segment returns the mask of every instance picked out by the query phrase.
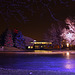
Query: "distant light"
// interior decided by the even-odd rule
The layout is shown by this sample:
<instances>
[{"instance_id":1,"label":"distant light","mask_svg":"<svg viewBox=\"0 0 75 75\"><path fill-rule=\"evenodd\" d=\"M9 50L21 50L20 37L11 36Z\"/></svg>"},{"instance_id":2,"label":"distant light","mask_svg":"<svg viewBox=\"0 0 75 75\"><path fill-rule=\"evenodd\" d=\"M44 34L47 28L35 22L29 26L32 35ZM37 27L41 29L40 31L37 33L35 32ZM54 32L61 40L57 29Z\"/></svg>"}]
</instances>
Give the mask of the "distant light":
<instances>
[{"instance_id":1,"label":"distant light","mask_svg":"<svg viewBox=\"0 0 75 75\"><path fill-rule=\"evenodd\" d=\"M61 47L63 47L63 44L61 44Z\"/></svg>"},{"instance_id":2,"label":"distant light","mask_svg":"<svg viewBox=\"0 0 75 75\"><path fill-rule=\"evenodd\" d=\"M49 44L52 44L52 42L49 42Z\"/></svg>"},{"instance_id":3,"label":"distant light","mask_svg":"<svg viewBox=\"0 0 75 75\"><path fill-rule=\"evenodd\" d=\"M36 40L33 41L36 42Z\"/></svg>"},{"instance_id":4,"label":"distant light","mask_svg":"<svg viewBox=\"0 0 75 75\"><path fill-rule=\"evenodd\" d=\"M68 56L71 54L68 52L65 54Z\"/></svg>"},{"instance_id":5,"label":"distant light","mask_svg":"<svg viewBox=\"0 0 75 75\"><path fill-rule=\"evenodd\" d=\"M69 47L69 43L65 44L68 46L66 47Z\"/></svg>"},{"instance_id":6,"label":"distant light","mask_svg":"<svg viewBox=\"0 0 75 75\"><path fill-rule=\"evenodd\" d=\"M40 42L43 44L45 44L45 42Z\"/></svg>"},{"instance_id":7,"label":"distant light","mask_svg":"<svg viewBox=\"0 0 75 75\"><path fill-rule=\"evenodd\" d=\"M31 46L31 49L33 49L33 46Z\"/></svg>"},{"instance_id":8,"label":"distant light","mask_svg":"<svg viewBox=\"0 0 75 75\"><path fill-rule=\"evenodd\" d=\"M30 49L30 46L28 46L28 49Z\"/></svg>"},{"instance_id":9,"label":"distant light","mask_svg":"<svg viewBox=\"0 0 75 75\"><path fill-rule=\"evenodd\" d=\"M40 47L43 48L43 46Z\"/></svg>"},{"instance_id":10,"label":"distant light","mask_svg":"<svg viewBox=\"0 0 75 75\"><path fill-rule=\"evenodd\" d=\"M30 43L39 44L52 44L52 42L36 42L36 40L33 40L35 41Z\"/></svg>"}]
</instances>

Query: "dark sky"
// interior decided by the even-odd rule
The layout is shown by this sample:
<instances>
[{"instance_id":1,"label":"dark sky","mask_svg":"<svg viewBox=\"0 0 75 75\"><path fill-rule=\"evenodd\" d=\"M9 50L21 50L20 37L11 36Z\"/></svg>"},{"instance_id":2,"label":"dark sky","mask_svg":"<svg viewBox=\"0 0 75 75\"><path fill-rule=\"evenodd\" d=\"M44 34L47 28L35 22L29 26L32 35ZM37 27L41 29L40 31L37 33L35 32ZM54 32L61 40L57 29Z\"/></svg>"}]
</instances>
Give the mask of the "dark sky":
<instances>
[{"instance_id":1,"label":"dark sky","mask_svg":"<svg viewBox=\"0 0 75 75\"><path fill-rule=\"evenodd\" d=\"M19 1L15 0L0 0L0 34L5 30L8 25L11 29L18 27L16 28L21 31L22 31L23 35L30 37L39 41L41 41L43 37L43 35L47 30L50 27L51 23L59 20L64 20L66 17L71 16L75 16L75 1L73 0L17 0Z\"/></svg>"}]
</instances>

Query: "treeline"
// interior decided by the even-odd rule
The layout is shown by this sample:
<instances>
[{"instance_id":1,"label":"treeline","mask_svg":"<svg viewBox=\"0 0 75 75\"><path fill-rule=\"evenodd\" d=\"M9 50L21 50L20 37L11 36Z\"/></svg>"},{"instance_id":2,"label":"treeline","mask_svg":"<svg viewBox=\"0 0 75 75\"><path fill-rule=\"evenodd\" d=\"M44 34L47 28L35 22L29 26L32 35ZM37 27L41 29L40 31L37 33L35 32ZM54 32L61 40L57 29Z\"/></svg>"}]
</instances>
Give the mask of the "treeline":
<instances>
[{"instance_id":1,"label":"treeline","mask_svg":"<svg viewBox=\"0 0 75 75\"><path fill-rule=\"evenodd\" d=\"M22 32L17 30L17 29L12 30L10 29L6 29L0 36L0 44L1 46L14 47L18 48L25 49L25 38L24 40Z\"/></svg>"},{"instance_id":2,"label":"treeline","mask_svg":"<svg viewBox=\"0 0 75 75\"><path fill-rule=\"evenodd\" d=\"M75 45L75 17L70 16L68 17L63 21L59 21L55 23L51 24L50 28L48 29L46 33L44 33L44 38L43 39L44 41L48 41L52 42L52 44L53 46L58 45L60 46L60 49L62 44L64 46L65 44L65 47L68 42L70 46L71 45Z\"/></svg>"}]
</instances>

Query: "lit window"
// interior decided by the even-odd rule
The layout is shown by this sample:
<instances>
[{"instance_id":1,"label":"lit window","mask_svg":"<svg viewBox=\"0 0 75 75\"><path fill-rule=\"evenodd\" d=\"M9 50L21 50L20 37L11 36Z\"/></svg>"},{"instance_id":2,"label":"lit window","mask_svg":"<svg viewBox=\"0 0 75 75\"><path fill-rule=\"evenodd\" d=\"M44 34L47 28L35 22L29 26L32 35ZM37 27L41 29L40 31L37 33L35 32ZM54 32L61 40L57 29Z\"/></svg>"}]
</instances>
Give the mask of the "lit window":
<instances>
[{"instance_id":1,"label":"lit window","mask_svg":"<svg viewBox=\"0 0 75 75\"><path fill-rule=\"evenodd\" d=\"M30 46L28 46L28 49L30 49Z\"/></svg>"},{"instance_id":2,"label":"lit window","mask_svg":"<svg viewBox=\"0 0 75 75\"><path fill-rule=\"evenodd\" d=\"M46 44L46 42L42 42L42 44Z\"/></svg>"},{"instance_id":3,"label":"lit window","mask_svg":"<svg viewBox=\"0 0 75 75\"><path fill-rule=\"evenodd\" d=\"M49 42L49 44L52 44L52 42Z\"/></svg>"},{"instance_id":4,"label":"lit window","mask_svg":"<svg viewBox=\"0 0 75 75\"><path fill-rule=\"evenodd\" d=\"M33 47L34 46L31 46L31 50Z\"/></svg>"},{"instance_id":5,"label":"lit window","mask_svg":"<svg viewBox=\"0 0 75 75\"><path fill-rule=\"evenodd\" d=\"M40 47L43 48L43 46Z\"/></svg>"},{"instance_id":6,"label":"lit window","mask_svg":"<svg viewBox=\"0 0 75 75\"><path fill-rule=\"evenodd\" d=\"M32 42L31 42L32 44L34 43Z\"/></svg>"}]
</instances>

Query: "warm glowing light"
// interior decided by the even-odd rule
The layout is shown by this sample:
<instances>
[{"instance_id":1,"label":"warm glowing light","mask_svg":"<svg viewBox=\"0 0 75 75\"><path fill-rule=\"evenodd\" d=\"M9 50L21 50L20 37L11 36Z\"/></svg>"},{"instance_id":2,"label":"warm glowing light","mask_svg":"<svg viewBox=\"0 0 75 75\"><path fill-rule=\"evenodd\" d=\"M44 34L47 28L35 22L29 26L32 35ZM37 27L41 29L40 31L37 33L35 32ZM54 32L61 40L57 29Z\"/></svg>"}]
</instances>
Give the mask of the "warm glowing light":
<instances>
[{"instance_id":1,"label":"warm glowing light","mask_svg":"<svg viewBox=\"0 0 75 75\"><path fill-rule=\"evenodd\" d=\"M70 53L68 51L66 54L66 58L69 59L70 59Z\"/></svg>"},{"instance_id":2,"label":"warm glowing light","mask_svg":"<svg viewBox=\"0 0 75 75\"><path fill-rule=\"evenodd\" d=\"M30 49L30 46L28 46L28 49Z\"/></svg>"},{"instance_id":3,"label":"warm glowing light","mask_svg":"<svg viewBox=\"0 0 75 75\"><path fill-rule=\"evenodd\" d=\"M38 42L34 41L36 42L32 42L30 43L37 44L52 44L52 42Z\"/></svg>"},{"instance_id":4,"label":"warm glowing light","mask_svg":"<svg viewBox=\"0 0 75 75\"><path fill-rule=\"evenodd\" d=\"M33 49L33 46L28 46L28 49Z\"/></svg>"},{"instance_id":5,"label":"warm glowing light","mask_svg":"<svg viewBox=\"0 0 75 75\"><path fill-rule=\"evenodd\" d=\"M43 48L43 46L40 47Z\"/></svg>"},{"instance_id":6,"label":"warm glowing light","mask_svg":"<svg viewBox=\"0 0 75 75\"><path fill-rule=\"evenodd\" d=\"M49 44L52 44L52 42L49 42Z\"/></svg>"},{"instance_id":7,"label":"warm glowing light","mask_svg":"<svg viewBox=\"0 0 75 75\"><path fill-rule=\"evenodd\" d=\"M63 44L61 44L61 47L63 47Z\"/></svg>"},{"instance_id":8,"label":"warm glowing light","mask_svg":"<svg viewBox=\"0 0 75 75\"><path fill-rule=\"evenodd\" d=\"M45 42L42 42L42 44L45 44Z\"/></svg>"},{"instance_id":9,"label":"warm glowing light","mask_svg":"<svg viewBox=\"0 0 75 75\"><path fill-rule=\"evenodd\" d=\"M66 47L69 47L69 43L65 44L68 46Z\"/></svg>"},{"instance_id":10,"label":"warm glowing light","mask_svg":"<svg viewBox=\"0 0 75 75\"><path fill-rule=\"evenodd\" d=\"M33 49L33 46L31 46L31 49Z\"/></svg>"},{"instance_id":11,"label":"warm glowing light","mask_svg":"<svg viewBox=\"0 0 75 75\"><path fill-rule=\"evenodd\" d=\"M71 54L68 52L65 54L68 56Z\"/></svg>"},{"instance_id":12,"label":"warm glowing light","mask_svg":"<svg viewBox=\"0 0 75 75\"><path fill-rule=\"evenodd\" d=\"M52 51L48 51L42 50L34 50L34 52L38 52L45 53L52 53Z\"/></svg>"}]
</instances>

